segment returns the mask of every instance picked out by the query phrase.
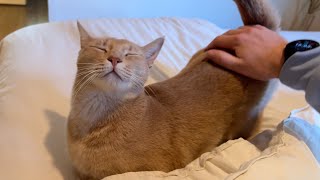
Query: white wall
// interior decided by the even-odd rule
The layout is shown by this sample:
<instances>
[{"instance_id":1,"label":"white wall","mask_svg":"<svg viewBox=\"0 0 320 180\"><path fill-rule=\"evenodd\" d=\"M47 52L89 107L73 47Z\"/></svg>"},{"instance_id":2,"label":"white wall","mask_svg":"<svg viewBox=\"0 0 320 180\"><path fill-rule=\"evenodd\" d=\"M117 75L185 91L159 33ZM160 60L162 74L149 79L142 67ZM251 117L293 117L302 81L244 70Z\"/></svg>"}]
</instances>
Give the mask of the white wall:
<instances>
[{"instance_id":1,"label":"white wall","mask_svg":"<svg viewBox=\"0 0 320 180\"><path fill-rule=\"evenodd\" d=\"M166 17L170 16L177 17L193 17L206 19L224 28L234 28L241 25L241 20L233 0L48 0L49 4L49 21L73 20L76 19L107 18L113 17L114 18L122 18L126 17L130 18L137 17Z\"/></svg>"}]
</instances>

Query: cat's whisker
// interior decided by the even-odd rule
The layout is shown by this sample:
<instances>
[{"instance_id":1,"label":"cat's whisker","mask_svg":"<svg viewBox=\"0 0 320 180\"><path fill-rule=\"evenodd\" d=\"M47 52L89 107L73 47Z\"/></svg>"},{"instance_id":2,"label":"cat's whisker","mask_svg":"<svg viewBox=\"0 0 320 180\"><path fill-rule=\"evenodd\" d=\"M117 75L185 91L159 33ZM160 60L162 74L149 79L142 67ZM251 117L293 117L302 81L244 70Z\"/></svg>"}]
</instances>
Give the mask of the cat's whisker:
<instances>
[{"instance_id":1,"label":"cat's whisker","mask_svg":"<svg viewBox=\"0 0 320 180\"><path fill-rule=\"evenodd\" d=\"M131 70L126 66L125 65L124 70L125 70L131 73Z\"/></svg>"},{"instance_id":2,"label":"cat's whisker","mask_svg":"<svg viewBox=\"0 0 320 180\"><path fill-rule=\"evenodd\" d=\"M132 73L132 72L128 67L124 67L123 70L124 72L130 75L134 75L135 77L142 78L142 76L138 76L138 75Z\"/></svg>"},{"instance_id":3,"label":"cat's whisker","mask_svg":"<svg viewBox=\"0 0 320 180\"><path fill-rule=\"evenodd\" d=\"M92 72L89 72L85 75L84 75L83 79L82 77L76 85L75 83L74 89L75 87L75 91L79 86L80 85L81 85L86 78L91 76L91 75L96 73L99 71L90 71Z\"/></svg>"},{"instance_id":4,"label":"cat's whisker","mask_svg":"<svg viewBox=\"0 0 320 180\"><path fill-rule=\"evenodd\" d=\"M85 69L83 70L79 70L77 71L77 75L90 72L95 70L97 69Z\"/></svg>"},{"instance_id":5,"label":"cat's whisker","mask_svg":"<svg viewBox=\"0 0 320 180\"><path fill-rule=\"evenodd\" d=\"M107 64L78 64L77 67L81 66L85 67L89 67L100 66L104 66Z\"/></svg>"},{"instance_id":6,"label":"cat's whisker","mask_svg":"<svg viewBox=\"0 0 320 180\"><path fill-rule=\"evenodd\" d=\"M142 87L144 86L144 82L140 80L142 79L141 78L134 74L131 74L130 78L131 78L133 82L137 85L137 88ZM150 86L146 86L144 91L145 91L148 96L152 96L152 94L155 98L156 97L156 93L155 92Z\"/></svg>"},{"instance_id":7,"label":"cat's whisker","mask_svg":"<svg viewBox=\"0 0 320 180\"><path fill-rule=\"evenodd\" d=\"M133 73L132 72L128 67L124 67L123 70L129 73Z\"/></svg>"},{"instance_id":8,"label":"cat's whisker","mask_svg":"<svg viewBox=\"0 0 320 180\"><path fill-rule=\"evenodd\" d=\"M100 68L104 68L104 66L85 66L84 67L80 67L76 68L79 70L84 69L91 69Z\"/></svg>"},{"instance_id":9,"label":"cat's whisker","mask_svg":"<svg viewBox=\"0 0 320 180\"><path fill-rule=\"evenodd\" d=\"M139 87L143 87L144 85L144 83L138 78L137 78L133 75L130 77L132 81L136 83L138 86Z\"/></svg>"},{"instance_id":10,"label":"cat's whisker","mask_svg":"<svg viewBox=\"0 0 320 180\"><path fill-rule=\"evenodd\" d=\"M92 74L92 72L99 72L99 70L86 70L88 71L78 72L76 76L78 78L85 78L90 74Z\"/></svg>"},{"instance_id":11,"label":"cat's whisker","mask_svg":"<svg viewBox=\"0 0 320 180\"><path fill-rule=\"evenodd\" d=\"M77 86L76 84L74 88L75 90L76 91L80 91L83 86L84 82L85 84L87 80L96 75L96 73L93 73L91 74L85 78L82 78L77 84Z\"/></svg>"},{"instance_id":12,"label":"cat's whisker","mask_svg":"<svg viewBox=\"0 0 320 180\"><path fill-rule=\"evenodd\" d=\"M134 76L138 78L143 78L141 77L140 77L133 73L132 72L129 68L125 67L121 70L127 75L130 76Z\"/></svg>"},{"instance_id":13,"label":"cat's whisker","mask_svg":"<svg viewBox=\"0 0 320 180\"><path fill-rule=\"evenodd\" d=\"M104 66L90 66L86 67L78 67L77 70L79 72L87 70L101 70L107 68Z\"/></svg>"},{"instance_id":14,"label":"cat's whisker","mask_svg":"<svg viewBox=\"0 0 320 180\"><path fill-rule=\"evenodd\" d=\"M131 74L128 72L124 70L122 70L120 71L124 73L124 76L125 74L128 79L132 74Z\"/></svg>"},{"instance_id":15,"label":"cat's whisker","mask_svg":"<svg viewBox=\"0 0 320 180\"><path fill-rule=\"evenodd\" d=\"M94 74L88 78L84 83L82 83L78 90L78 92L84 87L88 84L95 78L96 78L97 74Z\"/></svg>"},{"instance_id":16,"label":"cat's whisker","mask_svg":"<svg viewBox=\"0 0 320 180\"><path fill-rule=\"evenodd\" d=\"M134 80L131 81L133 81L136 88L139 89L144 87L141 85L142 84Z\"/></svg>"},{"instance_id":17,"label":"cat's whisker","mask_svg":"<svg viewBox=\"0 0 320 180\"><path fill-rule=\"evenodd\" d=\"M77 68L78 71L92 69L102 69L106 68L106 66L98 65L99 66L95 65L90 65L88 66L82 66Z\"/></svg>"},{"instance_id":18,"label":"cat's whisker","mask_svg":"<svg viewBox=\"0 0 320 180\"><path fill-rule=\"evenodd\" d=\"M105 65L107 63L76 63L78 64L82 64L95 65Z\"/></svg>"},{"instance_id":19,"label":"cat's whisker","mask_svg":"<svg viewBox=\"0 0 320 180\"><path fill-rule=\"evenodd\" d=\"M144 77L140 76L139 76L135 74L132 74L133 77L140 80L141 79Z\"/></svg>"},{"instance_id":20,"label":"cat's whisker","mask_svg":"<svg viewBox=\"0 0 320 180\"><path fill-rule=\"evenodd\" d=\"M121 72L124 74L122 75L126 77L124 78L130 79L130 78L133 74L122 69L120 69L120 73Z\"/></svg>"},{"instance_id":21,"label":"cat's whisker","mask_svg":"<svg viewBox=\"0 0 320 180\"><path fill-rule=\"evenodd\" d=\"M137 89L143 88L144 87L144 83L140 81L139 80L139 79L134 76L130 76L133 78L131 79ZM147 86L144 88L144 92L148 95L147 96L153 97L152 96L148 90L149 88L150 90L153 94L154 97L156 97L156 95L152 89L152 88ZM151 100L153 100L152 97Z\"/></svg>"},{"instance_id":22,"label":"cat's whisker","mask_svg":"<svg viewBox=\"0 0 320 180\"><path fill-rule=\"evenodd\" d=\"M73 99L75 99L82 88L84 87L91 82L92 82L93 79L97 77L97 74L93 73L94 74L90 74L92 75L84 81L76 91L73 96Z\"/></svg>"},{"instance_id":23,"label":"cat's whisker","mask_svg":"<svg viewBox=\"0 0 320 180\"><path fill-rule=\"evenodd\" d=\"M89 65L91 66L78 67L77 69L78 71L92 69L98 69L107 68L104 66L95 66Z\"/></svg>"},{"instance_id":24,"label":"cat's whisker","mask_svg":"<svg viewBox=\"0 0 320 180\"><path fill-rule=\"evenodd\" d=\"M130 77L132 81L133 82L135 83L135 87L138 89L143 88L144 86L144 81L140 79L142 78L137 76L138 75L133 74L132 73ZM144 91L148 96L152 96L148 90L146 86L144 89ZM156 96L153 90L151 88L150 91L153 92L154 96Z\"/></svg>"},{"instance_id":25,"label":"cat's whisker","mask_svg":"<svg viewBox=\"0 0 320 180\"><path fill-rule=\"evenodd\" d=\"M137 79L132 76L130 77L132 82L134 83L135 87L140 88L144 87L143 86L143 84L138 80L140 79Z\"/></svg>"},{"instance_id":26,"label":"cat's whisker","mask_svg":"<svg viewBox=\"0 0 320 180\"><path fill-rule=\"evenodd\" d=\"M79 71L76 76L76 77L80 77L84 75L93 71L98 72L103 72L106 70L104 69L97 69L99 70L95 69L91 69L93 70L87 70Z\"/></svg>"}]
</instances>

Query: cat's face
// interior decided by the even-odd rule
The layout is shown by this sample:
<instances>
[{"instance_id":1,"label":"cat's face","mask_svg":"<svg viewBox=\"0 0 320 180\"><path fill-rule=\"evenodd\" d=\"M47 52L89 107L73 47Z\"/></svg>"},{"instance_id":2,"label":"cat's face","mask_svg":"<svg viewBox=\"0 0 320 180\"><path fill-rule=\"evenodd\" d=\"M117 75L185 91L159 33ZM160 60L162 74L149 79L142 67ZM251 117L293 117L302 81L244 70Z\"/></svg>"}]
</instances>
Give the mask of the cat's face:
<instances>
[{"instance_id":1,"label":"cat's face","mask_svg":"<svg viewBox=\"0 0 320 180\"><path fill-rule=\"evenodd\" d=\"M149 70L163 45L164 39L160 38L145 46L141 47L133 43L126 40L115 39L113 38L99 39L91 38L85 30L84 30L79 23L78 26L81 38L81 49L80 51L77 65L78 69L77 77L79 85L85 86L85 82L94 84L94 85L103 90L108 92L113 91L120 93L138 93L142 91L148 76ZM76 85L76 89L81 87Z\"/></svg>"}]
</instances>

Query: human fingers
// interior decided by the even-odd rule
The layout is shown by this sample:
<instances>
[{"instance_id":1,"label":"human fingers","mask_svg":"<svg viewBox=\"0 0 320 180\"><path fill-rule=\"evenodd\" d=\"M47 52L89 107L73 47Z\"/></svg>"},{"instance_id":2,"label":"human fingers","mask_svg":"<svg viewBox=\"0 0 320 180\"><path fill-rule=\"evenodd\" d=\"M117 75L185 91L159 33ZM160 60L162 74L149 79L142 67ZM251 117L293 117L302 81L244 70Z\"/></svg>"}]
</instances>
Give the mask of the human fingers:
<instances>
[{"instance_id":1,"label":"human fingers","mask_svg":"<svg viewBox=\"0 0 320 180\"><path fill-rule=\"evenodd\" d=\"M216 37L205 49L206 51L212 49L223 49L234 50L236 45L237 45L237 41L235 41L235 36L229 35L223 35Z\"/></svg>"},{"instance_id":2,"label":"human fingers","mask_svg":"<svg viewBox=\"0 0 320 180\"><path fill-rule=\"evenodd\" d=\"M244 29L243 29L240 27L241 28L229 30L224 33L223 35L234 35L238 34L243 33Z\"/></svg>"},{"instance_id":3,"label":"human fingers","mask_svg":"<svg viewBox=\"0 0 320 180\"><path fill-rule=\"evenodd\" d=\"M226 68L227 69L238 72L240 70L242 63L241 59L225 51L216 49L212 49L208 51L207 52L207 56L208 60L209 60L221 66Z\"/></svg>"}]
</instances>

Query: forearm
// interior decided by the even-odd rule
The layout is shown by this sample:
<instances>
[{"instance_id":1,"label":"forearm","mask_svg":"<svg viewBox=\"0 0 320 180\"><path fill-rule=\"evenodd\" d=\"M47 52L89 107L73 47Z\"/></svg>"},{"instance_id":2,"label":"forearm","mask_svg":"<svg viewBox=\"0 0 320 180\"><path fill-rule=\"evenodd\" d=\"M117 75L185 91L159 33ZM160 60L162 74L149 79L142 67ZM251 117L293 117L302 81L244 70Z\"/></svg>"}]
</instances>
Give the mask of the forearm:
<instances>
[{"instance_id":1,"label":"forearm","mask_svg":"<svg viewBox=\"0 0 320 180\"><path fill-rule=\"evenodd\" d=\"M309 51L303 52L298 52L289 58L283 66L280 73L280 81L285 84L295 89L300 90L304 90L306 93L306 99L310 105L314 107L320 113L320 47L317 48Z\"/></svg>"}]
</instances>

